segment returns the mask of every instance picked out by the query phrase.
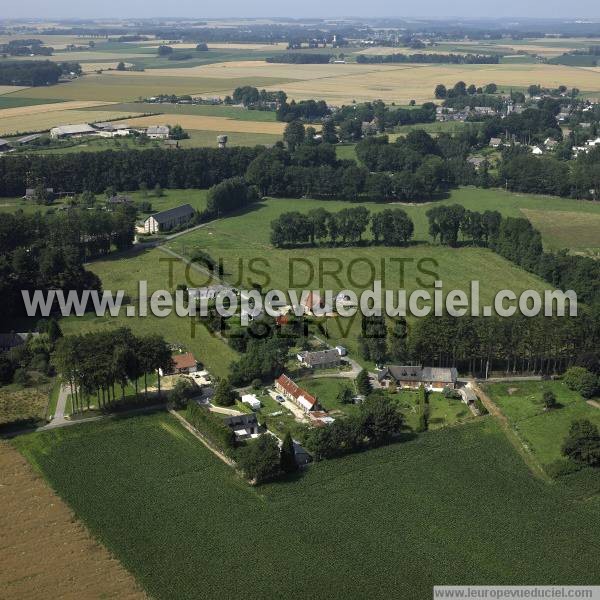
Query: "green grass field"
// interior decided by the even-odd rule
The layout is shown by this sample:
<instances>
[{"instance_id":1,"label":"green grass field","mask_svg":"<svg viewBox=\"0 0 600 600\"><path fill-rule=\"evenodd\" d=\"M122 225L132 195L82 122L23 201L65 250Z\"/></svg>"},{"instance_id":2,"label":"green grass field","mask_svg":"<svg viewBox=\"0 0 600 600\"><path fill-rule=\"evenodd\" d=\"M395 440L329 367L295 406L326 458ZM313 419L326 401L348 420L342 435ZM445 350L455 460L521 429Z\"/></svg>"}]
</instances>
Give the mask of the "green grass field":
<instances>
[{"instance_id":1,"label":"green grass field","mask_svg":"<svg viewBox=\"0 0 600 600\"><path fill-rule=\"evenodd\" d=\"M533 382L496 383L486 386L488 393L508 418L523 441L543 465L547 465L561 458L561 445L567 434L572 421L580 419L588 419L600 426L600 409L591 406L577 393L570 390L561 381L545 382ZM559 407L550 411L544 411L542 396L545 389L552 390L556 395Z\"/></svg>"},{"instance_id":2,"label":"green grass field","mask_svg":"<svg viewBox=\"0 0 600 600\"><path fill-rule=\"evenodd\" d=\"M469 293L471 279L480 281L482 302L488 303L500 289L511 289L518 293L527 289L543 289L547 286L536 277L511 264L490 250L478 248L451 248L439 246L417 245L406 248L391 248L368 246L357 248L327 248L285 249L273 250L269 242L270 222L282 212L290 210L306 210L324 205L332 211L347 207L349 203L306 200L271 199L262 202L247 213L231 217L189 233L169 242L168 247L185 256L189 256L198 248L205 250L216 260L222 260L225 268L225 278L234 285L250 288L253 282L261 285L266 289L353 289L358 292L371 287L373 279L381 279L383 289L406 288L409 293L416 289L433 286L436 276L444 282L445 290L462 289ZM356 356L356 339L361 324L357 316L353 319L333 318L327 320L327 333L332 340L341 341ZM413 206L409 211L415 222L417 239L425 240L426 222L424 206ZM259 260L253 266L264 273L251 273L250 263L254 258ZM387 206L375 204L368 207L375 212ZM403 269L396 263L400 259L405 260ZM434 275L423 273L430 270Z\"/></svg>"},{"instance_id":3,"label":"green grass field","mask_svg":"<svg viewBox=\"0 0 600 600\"><path fill-rule=\"evenodd\" d=\"M199 324L193 327L190 318L177 316L174 312L167 317L162 318L154 316L148 310L149 316L126 317L124 308L119 317L99 317L90 312L82 317L71 316L60 320L60 324L65 334L71 334L110 329L127 326L140 335L157 333L165 337L167 341L180 346L191 352L216 376L226 376L230 362L238 356L221 340L209 334L205 327ZM191 270L187 275L184 263L178 261L172 262L169 256L157 249L112 256L114 257L91 263L88 268L101 278L104 290L111 290L114 294L118 290L125 290L126 295L133 299L138 298L138 281L143 280L148 282L149 295L156 290L169 290L173 292L179 283L188 282L189 287L206 285L208 278ZM172 263L172 280L169 276Z\"/></svg>"},{"instance_id":4,"label":"green grass field","mask_svg":"<svg viewBox=\"0 0 600 600\"><path fill-rule=\"evenodd\" d=\"M243 589L245 598L398 598L420 600L431 597L433 584L598 584L597 558L600 521L597 500L579 503L560 485L550 486L532 477L490 417L468 425L425 434L406 442L314 465L297 479L254 488L248 486L167 414L118 419L16 438L13 443L48 480L99 540L132 572L151 596L158 599L233 598Z\"/></svg>"}]
</instances>

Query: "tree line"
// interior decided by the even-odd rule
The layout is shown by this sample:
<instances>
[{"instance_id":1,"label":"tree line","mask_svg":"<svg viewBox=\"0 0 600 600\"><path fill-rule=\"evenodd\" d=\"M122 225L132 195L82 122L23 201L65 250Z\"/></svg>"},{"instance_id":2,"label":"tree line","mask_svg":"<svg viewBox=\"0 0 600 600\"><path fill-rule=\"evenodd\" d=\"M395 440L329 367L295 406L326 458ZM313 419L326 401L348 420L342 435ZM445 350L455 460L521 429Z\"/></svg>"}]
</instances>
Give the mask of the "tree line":
<instances>
[{"instance_id":1,"label":"tree line","mask_svg":"<svg viewBox=\"0 0 600 600\"><path fill-rule=\"evenodd\" d=\"M326 64L330 62L332 55L325 53L312 53L290 52L284 52L286 53L281 53L268 57L264 60L268 63L303 64Z\"/></svg>"},{"instance_id":2,"label":"tree line","mask_svg":"<svg viewBox=\"0 0 600 600\"><path fill-rule=\"evenodd\" d=\"M5 214L0 222L0 289L6 308L2 313L0 320L9 322L24 311L21 291L59 289L65 291L90 289L101 290L101 283L97 276L82 266L87 260L108 254L113 249L123 250L132 246L134 235L135 208L123 206L112 212L100 210L72 210L42 214L27 214L20 212L13 214Z\"/></svg>"},{"instance_id":3,"label":"tree line","mask_svg":"<svg viewBox=\"0 0 600 600\"><path fill-rule=\"evenodd\" d=\"M324 243L348 245L358 244L370 225L373 243L388 246L406 246L413 235L414 223L403 209L386 209L371 215L367 208L360 206L341 210L333 213L323 208L318 208L305 213L295 211L283 213L276 219L271 222L271 242L275 247L296 246L303 244L315 245Z\"/></svg>"},{"instance_id":4,"label":"tree line","mask_svg":"<svg viewBox=\"0 0 600 600\"><path fill-rule=\"evenodd\" d=\"M434 241L438 240L445 245L456 246L460 235L464 242L487 246L506 259L535 274L560 289L566 290L571 289L577 293L579 301L589 304L600 304L600 262L588 257L568 254L564 251L553 253L544 251L540 232L525 218L503 217L496 211L488 211L481 213L470 211L459 205L435 206L428 210L429 232Z\"/></svg>"},{"instance_id":5,"label":"tree line","mask_svg":"<svg viewBox=\"0 0 600 600\"><path fill-rule=\"evenodd\" d=\"M157 375L158 396L161 396L161 379L159 369L169 372L172 367L171 349L160 335L152 335L137 337L127 327L108 332L97 332L74 336L65 336L58 340L52 358L58 372L70 389L74 411L77 412L90 407L90 399L95 396L99 409L104 410L113 410L118 402L123 407L126 401L125 389L129 385L134 385L136 400L139 396L139 381L143 376L144 392L144 399L148 399L148 375Z\"/></svg>"},{"instance_id":6,"label":"tree line","mask_svg":"<svg viewBox=\"0 0 600 600\"><path fill-rule=\"evenodd\" d=\"M34 187L38 182L57 191L81 193L85 190L100 194L110 187L120 190L138 190L143 183L150 188L159 185L163 188L208 188L224 179L236 176L243 176L248 166L264 149L260 147L250 148L241 147L223 149L211 148L180 149L176 152L158 148L139 150L104 151L100 152L38 155L30 154L6 155L0 163L0 196L16 197L24 195L26 187Z\"/></svg>"},{"instance_id":7,"label":"tree line","mask_svg":"<svg viewBox=\"0 0 600 600\"><path fill-rule=\"evenodd\" d=\"M58 83L59 79L63 73L68 73L72 71L76 73L81 72L81 66L77 63L57 63L49 60L41 61L14 61L2 61L0 64L0 85L9 85L35 87L53 85Z\"/></svg>"}]
</instances>

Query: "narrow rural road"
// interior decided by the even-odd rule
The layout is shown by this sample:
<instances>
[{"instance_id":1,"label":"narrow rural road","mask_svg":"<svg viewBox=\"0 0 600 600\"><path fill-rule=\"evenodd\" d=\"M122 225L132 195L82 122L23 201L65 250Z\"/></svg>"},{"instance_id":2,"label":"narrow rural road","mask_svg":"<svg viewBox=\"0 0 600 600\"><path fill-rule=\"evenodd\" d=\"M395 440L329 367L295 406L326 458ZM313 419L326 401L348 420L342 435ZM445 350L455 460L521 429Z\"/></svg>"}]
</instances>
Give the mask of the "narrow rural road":
<instances>
[{"instance_id":1,"label":"narrow rural road","mask_svg":"<svg viewBox=\"0 0 600 600\"><path fill-rule=\"evenodd\" d=\"M65 413L66 405L68 397L70 390L67 386L61 384L57 401L56 408L54 413L52 422L51 422L54 426L58 426L66 421L64 413Z\"/></svg>"}]
</instances>

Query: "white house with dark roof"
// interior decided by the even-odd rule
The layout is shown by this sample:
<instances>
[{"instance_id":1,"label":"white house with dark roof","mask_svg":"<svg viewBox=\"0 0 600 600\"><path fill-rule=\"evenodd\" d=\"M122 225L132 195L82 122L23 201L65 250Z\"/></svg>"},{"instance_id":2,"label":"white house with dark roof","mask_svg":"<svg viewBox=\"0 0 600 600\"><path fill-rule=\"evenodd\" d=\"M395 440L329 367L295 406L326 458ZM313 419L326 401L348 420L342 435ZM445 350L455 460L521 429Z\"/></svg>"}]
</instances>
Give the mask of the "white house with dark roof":
<instances>
[{"instance_id":1,"label":"white house with dark roof","mask_svg":"<svg viewBox=\"0 0 600 600\"><path fill-rule=\"evenodd\" d=\"M391 365L384 368L378 375L378 380L382 387L387 387L393 384L399 387L404 388L417 389L422 386L431 391L441 391L445 388L455 389L458 376L456 368L424 367L420 365Z\"/></svg>"},{"instance_id":2,"label":"white house with dark roof","mask_svg":"<svg viewBox=\"0 0 600 600\"><path fill-rule=\"evenodd\" d=\"M170 130L168 126L164 125L159 125L155 126L149 126L146 131L147 136L152 139L168 139L170 134Z\"/></svg>"},{"instance_id":3,"label":"white house with dark roof","mask_svg":"<svg viewBox=\"0 0 600 600\"><path fill-rule=\"evenodd\" d=\"M156 233L173 229L190 221L195 216L195 211L190 204L186 204L157 213L147 218L144 222L144 231L147 233Z\"/></svg>"}]
</instances>

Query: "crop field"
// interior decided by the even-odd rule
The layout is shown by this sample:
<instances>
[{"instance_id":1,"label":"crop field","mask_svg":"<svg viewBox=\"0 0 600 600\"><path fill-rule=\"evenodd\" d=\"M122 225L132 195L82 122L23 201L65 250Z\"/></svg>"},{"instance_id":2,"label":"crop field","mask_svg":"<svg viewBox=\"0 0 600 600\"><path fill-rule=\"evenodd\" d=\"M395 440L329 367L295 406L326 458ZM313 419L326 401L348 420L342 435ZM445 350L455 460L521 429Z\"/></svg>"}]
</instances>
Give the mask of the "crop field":
<instances>
[{"instance_id":1,"label":"crop field","mask_svg":"<svg viewBox=\"0 0 600 600\"><path fill-rule=\"evenodd\" d=\"M146 113L155 113L179 115L192 115L222 117L240 120L273 122L277 119L274 111L249 110L236 106L214 105L184 105L165 103L144 103L134 102L132 103L122 103L111 105L112 110L119 110L137 113L141 112ZM92 107L88 110L93 111L98 109L98 107Z\"/></svg>"},{"instance_id":2,"label":"crop field","mask_svg":"<svg viewBox=\"0 0 600 600\"><path fill-rule=\"evenodd\" d=\"M7 94L14 93L12 92L28 89L28 88L20 86L16 86L0 85L0 96Z\"/></svg>"},{"instance_id":3,"label":"crop field","mask_svg":"<svg viewBox=\"0 0 600 600\"><path fill-rule=\"evenodd\" d=\"M126 102L158 95L164 93L180 95L228 94L238 86L255 85L260 87L275 86L286 83L286 79L270 76L266 71L262 77L246 77L242 76L226 81L222 78L209 77L192 77L191 68L189 73L175 78L164 75L155 75L156 71L136 73L129 72L121 73L115 71L98 75L89 74L67 83L63 83L48 87L30 88L15 93L15 96L54 98L68 100L89 100L111 102ZM169 73L169 69L162 72Z\"/></svg>"},{"instance_id":4,"label":"crop field","mask_svg":"<svg viewBox=\"0 0 600 600\"><path fill-rule=\"evenodd\" d=\"M176 121L179 124L185 129L196 130L221 131L237 131L243 133L264 133L278 135L282 135L286 124L279 122L269 122L237 120L226 117L213 116L191 115L182 114L175 117L168 115L154 115L128 119L128 122L132 127L141 126L159 125Z\"/></svg>"},{"instance_id":5,"label":"crop field","mask_svg":"<svg viewBox=\"0 0 600 600\"><path fill-rule=\"evenodd\" d=\"M260 87L265 77L275 77L288 83L275 82L266 88L274 90L283 88L290 97L297 99L324 99L334 104L349 103L354 99L358 101L378 99L405 105L411 99L421 102L433 100L433 91L436 84L441 83L451 86L459 80L478 85L495 82L501 87L526 87L534 81L551 88L562 84L584 90L600 90L600 74L598 70L557 65L537 64L533 67L529 64L469 65L429 64L346 64L304 65L272 64L261 61L232 61L190 68L158 69L139 75L153 77L158 76L212 78L237 78L256 79L257 83L251 84Z\"/></svg>"},{"instance_id":6,"label":"crop field","mask_svg":"<svg viewBox=\"0 0 600 600\"><path fill-rule=\"evenodd\" d=\"M20 437L12 442L38 468L94 534L138 579L152 598L230 598L239 590L239 571L242 564L245 597L334 598L363 597L421 600L430 596L433 584L458 584L467 580L485 584L597 584L600 523L597 501L579 503L560 486L550 486L532 477L492 419L422 435L411 441L314 465L295 480L250 488L168 415L157 415L115 420ZM297 506L318 506L318 515L308 519Z\"/></svg>"},{"instance_id":7,"label":"crop field","mask_svg":"<svg viewBox=\"0 0 600 600\"><path fill-rule=\"evenodd\" d=\"M130 327L134 333L141 335L157 333L165 337L168 342L178 345L192 352L215 376L226 376L229 365L238 355L221 340L209 334L203 325L191 323L190 318L179 317L174 313L164 318L153 316L148 309L149 316L127 317L123 308L119 317L99 317L90 312L82 317L71 316L61 319L60 325L65 334L72 334L111 329L118 327ZM193 271L186 272L185 264L174 259L158 249L153 249L111 256L107 259L90 263L87 267L101 278L104 290L111 290L114 294L118 290L123 290L137 308L138 282L142 280L147 282L149 294L156 290L168 290L173 292L179 283L186 283L190 287L197 287L209 284L209 277Z\"/></svg>"},{"instance_id":8,"label":"crop field","mask_svg":"<svg viewBox=\"0 0 600 600\"><path fill-rule=\"evenodd\" d=\"M2 536L0 586L3 598L27 598L33 600L44 600L51 597L72 600L82 597L83 589L86 598L117 598L127 600L141 600L146 597L134 579L89 533L74 516L72 511L17 451L6 442L0 442L0 529Z\"/></svg>"},{"instance_id":9,"label":"crop field","mask_svg":"<svg viewBox=\"0 0 600 600\"><path fill-rule=\"evenodd\" d=\"M29 98L15 97L10 94L6 94L4 95L0 95L0 110L13 109L23 107L46 105L56 103L60 103L63 101L41 98ZM38 110L44 110L46 106L42 108L38 108ZM2 111L1 115L5 115Z\"/></svg>"},{"instance_id":10,"label":"crop field","mask_svg":"<svg viewBox=\"0 0 600 600\"><path fill-rule=\"evenodd\" d=\"M579 394L568 389L565 384L559 381L547 382L529 382L496 383L487 385L486 390L507 417L523 441L543 465L547 465L561 458L561 445L567 434L572 421L580 419L588 419L600 426L600 409L588 404ZM543 392L548 389L555 393L559 407L550 411L545 411L542 402Z\"/></svg>"},{"instance_id":11,"label":"crop field","mask_svg":"<svg viewBox=\"0 0 600 600\"><path fill-rule=\"evenodd\" d=\"M21 109L6 109L0 113L1 117L0 126L0 135L14 135L25 132L37 132L46 131L59 125L98 122L120 119L138 115L109 110L90 112L75 109L69 110L62 110L58 108L49 111L43 110L39 107L26 107L29 111L28 113L5 117L3 113L14 110L16 111ZM61 107L62 104L47 104L51 107ZM30 110L36 108L40 110L32 114ZM92 120L89 116L94 115Z\"/></svg>"}]
</instances>

